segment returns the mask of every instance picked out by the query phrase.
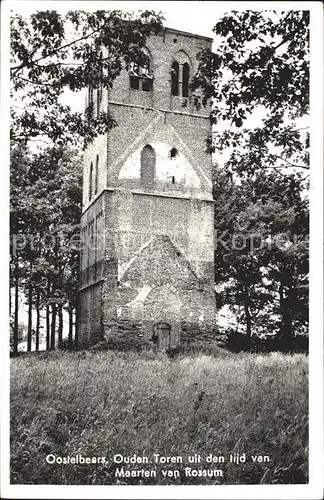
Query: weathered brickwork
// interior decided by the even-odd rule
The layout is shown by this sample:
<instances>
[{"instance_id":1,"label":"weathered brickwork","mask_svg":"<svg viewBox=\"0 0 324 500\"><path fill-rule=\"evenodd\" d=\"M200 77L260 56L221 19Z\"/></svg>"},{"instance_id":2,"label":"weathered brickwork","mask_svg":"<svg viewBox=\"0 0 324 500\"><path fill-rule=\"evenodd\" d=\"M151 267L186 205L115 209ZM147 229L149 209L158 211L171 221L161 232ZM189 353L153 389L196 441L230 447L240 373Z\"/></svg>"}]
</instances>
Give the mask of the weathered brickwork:
<instances>
[{"instance_id":1,"label":"weathered brickwork","mask_svg":"<svg viewBox=\"0 0 324 500\"><path fill-rule=\"evenodd\" d=\"M85 154L82 229L79 341L82 346L92 344L112 334L122 334L126 331L162 346L175 346L199 334L210 335L214 328L215 312L213 250L213 209L211 178L211 157L206 151L206 138L210 132L209 109L195 109L189 92L187 96L184 64L194 74L197 67L197 53L212 44L210 39L165 28L162 34L149 38L146 49L150 62L146 73L131 73L139 89L131 88L129 73L125 71L118 77L109 93L103 93L99 108L108 110L119 125L107 134L97 138ZM176 82L179 95L174 95L171 67L175 60L180 67ZM142 90L146 81L151 86L153 80L153 90Z\"/></svg>"}]
</instances>

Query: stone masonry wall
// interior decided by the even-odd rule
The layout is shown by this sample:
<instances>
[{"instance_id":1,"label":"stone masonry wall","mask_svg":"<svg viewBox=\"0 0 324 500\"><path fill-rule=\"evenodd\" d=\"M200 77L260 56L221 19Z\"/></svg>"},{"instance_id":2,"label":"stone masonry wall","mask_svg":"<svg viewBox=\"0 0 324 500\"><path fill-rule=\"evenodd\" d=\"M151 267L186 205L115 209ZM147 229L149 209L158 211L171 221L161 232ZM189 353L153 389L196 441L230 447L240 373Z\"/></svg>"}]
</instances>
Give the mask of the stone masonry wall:
<instances>
[{"instance_id":1,"label":"stone masonry wall","mask_svg":"<svg viewBox=\"0 0 324 500\"><path fill-rule=\"evenodd\" d=\"M171 345L176 345L201 332L213 332L215 313L213 251L213 207L211 177L211 157L206 151L206 138L211 131L208 108L194 109L192 99L171 95L171 64L176 58L180 63L189 62L191 76L196 72L198 51L211 46L211 39L166 29L163 33L148 40L147 45L154 73L153 91L147 92L130 89L128 72L123 72L108 92L104 92L100 108L108 111L119 125L104 136L98 137L85 153L82 227L81 278L79 297L80 311L80 345L89 345L112 333L129 331L150 341L154 322L162 321L171 324ZM147 144L154 144L158 158L157 168L163 169L167 151L176 147L184 173L172 183L158 170L153 186L149 189L141 184L139 172L140 151ZM95 167L97 153L99 157L98 191L89 198L89 178L91 161ZM123 168L128 160L131 166Z\"/></svg>"}]
</instances>

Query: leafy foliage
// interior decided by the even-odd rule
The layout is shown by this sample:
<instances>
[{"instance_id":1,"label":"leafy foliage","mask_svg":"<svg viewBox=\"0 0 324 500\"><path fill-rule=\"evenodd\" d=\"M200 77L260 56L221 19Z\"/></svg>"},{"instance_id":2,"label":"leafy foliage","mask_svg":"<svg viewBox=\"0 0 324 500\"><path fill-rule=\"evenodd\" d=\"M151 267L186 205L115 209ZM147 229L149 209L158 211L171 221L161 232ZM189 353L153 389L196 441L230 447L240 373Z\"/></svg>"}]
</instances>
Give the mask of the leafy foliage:
<instances>
[{"instance_id":1,"label":"leafy foliage","mask_svg":"<svg viewBox=\"0 0 324 500\"><path fill-rule=\"evenodd\" d=\"M231 181L223 170L216 169L215 176L214 196L216 201L215 216L216 243L215 250L215 272L218 295L218 307L227 304L238 313L246 327L246 332L250 337L257 326L257 331L279 333L288 336L298 333L303 333L308 322L308 199L303 194L303 180L297 175L282 176L275 172L271 174L263 172L253 178L242 180L239 184Z\"/></svg>"},{"instance_id":2,"label":"leafy foliage","mask_svg":"<svg viewBox=\"0 0 324 500\"><path fill-rule=\"evenodd\" d=\"M162 17L149 10L133 15L120 11L106 11L100 10L93 13L82 11L70 11L64 16L55 11L47 11L37 12L26 18L19 14L13 14L11 21L11 62L12 96L16 99L18 106L12 110L12 121L11 136L13 140L26 140L43 135L60 144L75 142L82 136L86 144L99 134L103 133L116 124L106 112L101 112L99 116L88 119L80 113L72 111L70 107L61 103L60 98L66 89L75 92L91 86L95 88L110 88L123 67L142 54L141 49L145 46L146 37L152 33L158 33L161 28ZM19 104L24 101L23 111Z\"/></svg>"},{"instance_id":3,"label":"leafy foliage","mask_svg":"<svg viewBox=\"0 0 324 500\"><path fill-rule=\"evenodd\" d=\"M10 209L11 231L11 265L12 285L15 278L19 279L19 290L28 296L28 302L31 309L37 300L28 294L29 290L37 297L38 309L51 305L54 309L69 305L69 307L75 308L79 263L79 247L74 242L79 232L79 222L81 214L82 179L81 162L78 152L72 149L53 147L39 153L31 154L25 145L19 144L11 148L11 205ZM53 337L52 345L56 341Z\"/></svg>"},{"instance_id":4,"label":"leafy foliage","mask_svg":"<svg viewBox=\"0 0 324 500\"><path fill-rule=\"evenodd\" d=\"M230 11L215 24L216 48L214 52L204 51L200 56L199 67L191 86L193 92L200 91L195 97L197 105L206 105L211 99L212 108L210 117L214 135L206 141L217 159L214 182L216 246L215 253L215 268L218 308L226 304L235 312L248 337L263 333L278 334L287 339L298 333L305 333L308 322L308 200L307 196L309 159L309 135L304 125L309 111L309 11Z\"/></svg>"},{"instance_id":5,"label":"leafy foliage","mask_svg":"<svg viewBox=\"0 0 324 500\"><path fill-rule=\"evenodd\" d=\"M298 126L298 119L309 113L309 11L301 11L275 12L271 11L234 11L224 15L214 28L218 44L215 52L206 51L202 53L198 71L192 83L192 90L202 89L202 105L212 98L213 104L211 120L215 127L213 138L208 141L214 151L230 150L230 155L226 162L226 166L230 172L242 175L251 175L257 170L268 168L289 169L293 168L308 169L309 155L309 137L304 128ZM260 126L251 126L253 118L258 110L263 112Z\"/></svg>"}]
</instances>

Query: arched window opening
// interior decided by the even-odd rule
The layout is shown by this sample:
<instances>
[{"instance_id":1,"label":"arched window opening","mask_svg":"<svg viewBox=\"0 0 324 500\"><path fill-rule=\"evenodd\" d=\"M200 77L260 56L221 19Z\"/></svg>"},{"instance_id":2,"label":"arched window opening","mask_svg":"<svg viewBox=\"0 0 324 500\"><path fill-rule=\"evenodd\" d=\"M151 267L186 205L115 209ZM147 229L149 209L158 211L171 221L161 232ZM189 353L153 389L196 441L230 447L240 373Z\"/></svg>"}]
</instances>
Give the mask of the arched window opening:
<instances>
[{"instance_id":1,"label":"arched window opening","mask_svg":"<svg viewBox=\"0 0 324 500\"><path fill-rule=\"evenodd\" d=\"M99 155L97 154L96 158L95 175L94 193L95 194L97 193L98 189L98 184L99 166Z\"/></svg>"},{"instance_id":2,"label":"arched window opening","mask_svg":"<svg viewBox=\"0 0 324 500\"><path fill-rule=\"evenodd\" d=\"M176 159L177 155L178 157L178 152L176 148L172 148L170 151L169 155L170 157L170 159Z\"/></svg>"},{"instance_id":3,"label":"arched window opening","mask_svg":"<svg viewBox=\"0 0 324 500\"><path fill-rule=\"evenodd\" d=\"M100 113L100 106L101 102L102 90L100 86L98 89L97 87L97 110L96 108L97 117L99 117Z\"/></svg>"},{"instance_id":4,"label":"arched window opening","mask_svg":"<svg viewBox=\"0 0 324 500\"><path fill-rule=\"evenodd\" d=\"M102 98L102 85L101 81L103 76L103 69L102 65L103 53L104 52L100 51L99 56L99 68L100 80L98 84L97 90L96 103L96 111L97 117L99 117L101 104Z\"/></svg>"},{"instance_id":5,"label":"arched window opening","mask_svg":"<svg viewBox=\"0 0 324 500\"><path fill-rule=\"evenodd\" d=\"M146 54L142 54L137 60L132 62L130 66L130 73L129 71L130 79L130 87L135 90L150 91L153 89L153 76L151 68L151 62L149 56Z\"/></svg>"},{"instance_id":6,"label":"arched window opening","mask_svg":"<svg viewBox=\"0 0 324 500\"><path fill-rule=\"evenodd\" d=\"M154 183L155 172L156 154L154 149L151 145L146 145L141 152L141 181L144 186L148 187L152 187Z\"/></svg>"},{"instance_id":7,"label":"arched window opening","mask_svg":"<svg viewBox=\"0 0 324 500\"><path fill-rule=\"evenodd\" d=\"M179 65L177 61L175 61L172 63L171 70L171 94L175 96L178 96L179 94Z\"/></svg>"},{"instance_id":8,"label":"arched window opening","mask_svg":"<svg viewBox=\"0 0 324 500\"><path fill-rule=\"evenodd\" d=\"M93 171L93 164L92 161L90 165L89 180L89 200L91 200L92 196L92 187Z\"/></svg>"},{"instance_id":9,"label":"arched window opening","mask_svg":"<svg viewBox=\"0 0 324 500\"><path fill-rule=\"evenodd\" d=\"M190 70L189 65L186 61L183 65L182 76L182 96L184 97L188 97L189 93L189 84Z\"/></svg>"},{"instance_id":10,"label":"arched window opening","mask_svg":"<svg viewBox=\"0 0 324 500\"><path fill-rule=\"evenodd\" d=\"M172 176L172 184L175 184L175 176Z\"/></svg>"},{"instance_id":11,"label":"arched window opening","mask_svg":"<svg viewBox=\"0 0 324 500\"><path fill-rule=\"evenodd\" d=\"M89 86L88 89L88 105L85 113L88 120L89 121L93 118L94 110L94 91L93 86Z\"/></svg>"}]
</instances>

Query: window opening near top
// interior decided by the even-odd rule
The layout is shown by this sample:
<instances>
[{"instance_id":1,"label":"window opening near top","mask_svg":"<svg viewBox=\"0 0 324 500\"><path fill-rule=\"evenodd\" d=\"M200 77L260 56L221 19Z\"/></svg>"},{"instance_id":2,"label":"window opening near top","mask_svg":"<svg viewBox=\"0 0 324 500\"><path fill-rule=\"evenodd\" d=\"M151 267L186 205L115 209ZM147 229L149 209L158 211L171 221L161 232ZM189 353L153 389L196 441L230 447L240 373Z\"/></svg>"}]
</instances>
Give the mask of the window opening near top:
<instances>
[{"instance_id":1,"label":"window opening near top","mask_svg":"<svg viewBox=\"0 0 324 500\"><path fill-rule=\"evenodd\" d=\"M92 161L90 165L89 180L89 200L91 200L92 196L92 188L93 172L93 164Z\"/></svg>"},{"instance_id":2,"label":"window opening near top","mask_svg":"<svg viewBox=\"0 0 324 500\"><path fill-rule=\"evenodd\" d=\"M182 86L182 96L184 97L188 97L189 91L189 82L190 70L189 65L186 61L183 65L182 76L183 76L182 81L183 79Z\"/></svg>"},{"instance_id":3,"label":"window opening near top","mask_svg":"<svg viewBox=\"0 0 324 500\"><path fill-rule=\"evenodd\" d=\"M94 90L92 86L89 86L88 89L88 106L86 110L86 115L88 119L89 120L91 120L93 118L94 110Z\"/></svg>"},{"instance_id":4,"label":"window opening near top","mask_svg":"<svg viewBox=\"0 0 324 500\"><path fill-rule=\"evenodd\" d=\"M179 95L179 63L176 61L175 60L172 64L171 69L171 91L172 95L177 96Z\"/></svg>"},{"instance_id":5,"label":"window opening near top","mask_svg":"<svg viewBox=\"0 0 324 500\"><path fill-rule=\"evenodd\" d=\"M97 154L96 158L95 175L95 181L94 190L94 194L96 194L98 190L98 179L99 171L98 173L99 167L99 155Z\"/></svg>"},{"instance_id":6,"label":"window opening near top","mask_svg":"<svg viewBox=\"0 0 324 500\"><path fill-rule=\"evenodd\" d=\"M142 54L137 60L132 62L130 66L130 87L135 90L151 91L153 88L153 77L150 66L150 58L146 54Z\"/></svg>"}]
</instances>

